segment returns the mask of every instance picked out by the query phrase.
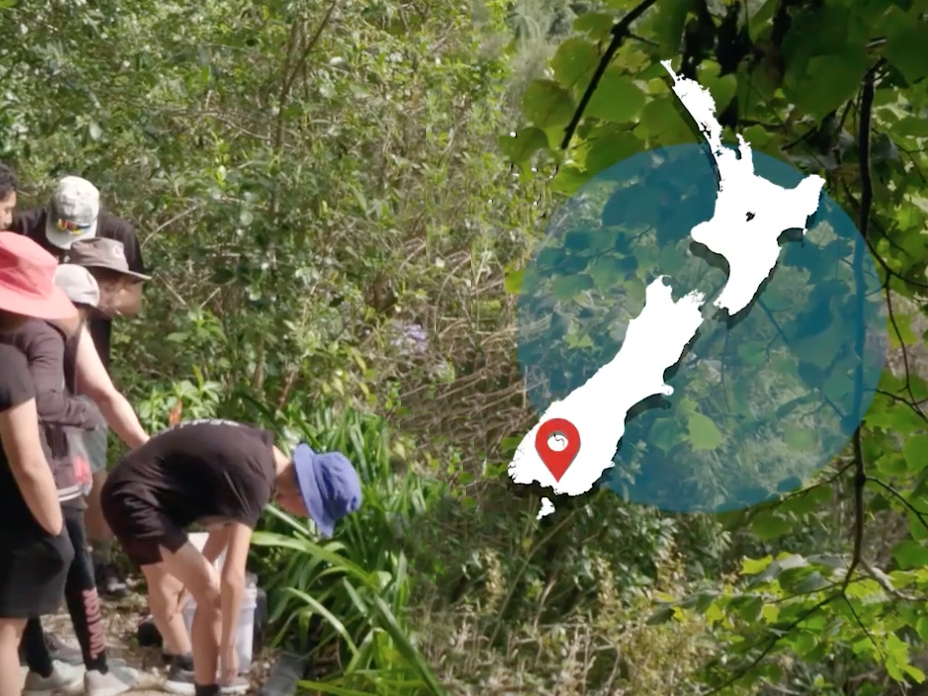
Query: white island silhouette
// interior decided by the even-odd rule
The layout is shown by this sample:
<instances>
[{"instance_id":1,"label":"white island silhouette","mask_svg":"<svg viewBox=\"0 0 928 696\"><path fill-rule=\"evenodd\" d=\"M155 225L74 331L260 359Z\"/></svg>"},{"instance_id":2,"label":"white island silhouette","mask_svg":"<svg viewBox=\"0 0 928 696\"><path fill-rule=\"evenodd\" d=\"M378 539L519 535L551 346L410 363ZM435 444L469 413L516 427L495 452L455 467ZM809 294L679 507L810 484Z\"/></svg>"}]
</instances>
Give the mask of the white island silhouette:
<instances>
[{"instance_id":1,"label":"white island silhouette","mask_svg":"<svg viewBox=\"0 0 928 696\"><path fill-rule=\"evenodd\" d=\"M730 268L727 284L713 304L735 315L750 304L761 285L770 275L778 260L780 252L779 237L785 231L799 228L805 236L808 220L818 208L824 180L816 175L807 176L795 188L786 189L756 175L750 145L738 134L738 152L724 146L721 141L722 129L715 116L716 105L710 93L692 80L675 75L669 60L661 62L673 80L672 90L696 122L709 145L719 177L718 192L713 218L692 228L690 235L693 240L726 259Z\"/></svg>"},{"instance_id":2,"label":"white island silhouette","mask_svg":"<svg viewBox=\"0 0 928 696\"><path fill-rule=\"evenodd\" d=\"M662 275L647 286L645 307L629 324L623 344L617 355L581 386L561 400L553 402L518 447L507 472L516 484L538 483L556 494L580 495L590 490L613 463L629 410L653 395L671 395L673 390L662 377L676 363L704 320L701 311L705 296L694 290L675 303ZM710 147L718 174L719 188L713 217L691 229L691 238L728 261L729 277L714 305L734 315L749 305L778 262L780 251L778 239L785 230L799 229L805 235L809 217L817 211L824 180L817 176L808 176L792 189L785 189L755 175L751 146L738 134L738 151L722 146L722 129L715 116L716 105L710 93L694 81L674 74L669 61L661 62L673 79L672 89L701 130ZM552 418L566 418L577 428L581 444L573 462L558 482L550 472L535 449L535 436L540 426ZM538 518L554 512L554 505L545 497Z\"/></svg>"}]
</instances>

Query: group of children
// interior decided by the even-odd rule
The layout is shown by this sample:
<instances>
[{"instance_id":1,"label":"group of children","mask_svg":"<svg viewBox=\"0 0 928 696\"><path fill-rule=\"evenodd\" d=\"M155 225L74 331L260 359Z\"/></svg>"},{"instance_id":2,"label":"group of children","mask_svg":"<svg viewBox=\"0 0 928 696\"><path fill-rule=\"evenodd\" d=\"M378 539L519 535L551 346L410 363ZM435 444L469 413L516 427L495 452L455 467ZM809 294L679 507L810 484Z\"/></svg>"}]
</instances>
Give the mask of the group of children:
<instances>
[{"instance_id":1,"label":"group of children","mask_svg":"<svg viewBox=\"0 0 928 696\"><path fill-rule=\"evenodd\" d=\"M0 233L0 593L0 696L55 696L82 689L90 696L115 696L136 687L140 675L124 663L107 659L98 589L112 589L120 580L112 573L97 574L85 530L103 541L113 535L145 576L151 615L162 637L169 672L164 688L174 693L207 696L245 691L249 683L239 675L235 639L251 535L265 506L272 500L292 514L311 518L322 536L332 536L336 521L360 508L362 487L355 469L340 452L317 453L303 442L286 454L268 431L232 421L202 420L182 423L149 438L131 406L108 377L111 320L139 312L142 283L148 280L132 225L100 210L99 192L90 182L74 176L61 179L47 207L16 214L17 181L11 170L0 165L0 228L13 230ZM81 652L71 655L44 635L40 616L56 612L64 596ZM110 428L131 450L109 473L105 453ZM210 532L201 551L189 541L185 530L196 523ZM182 598L186 592L197 604L189 634L182 619ZM29 667L24 686L20 681L20 660ZM220 571L214 562L224 554Z\"/></svg>"}]
</instances>

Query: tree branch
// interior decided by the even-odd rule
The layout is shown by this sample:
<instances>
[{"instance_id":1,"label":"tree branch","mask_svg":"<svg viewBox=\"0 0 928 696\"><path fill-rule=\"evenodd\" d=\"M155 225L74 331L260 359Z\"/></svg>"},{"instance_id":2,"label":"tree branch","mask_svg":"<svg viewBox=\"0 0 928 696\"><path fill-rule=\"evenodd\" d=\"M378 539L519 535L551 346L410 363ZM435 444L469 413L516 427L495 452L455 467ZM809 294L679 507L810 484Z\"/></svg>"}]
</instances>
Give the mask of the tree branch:
<instances>
[{"instance_id":1,"label":"tree branch","mask_svg":"<svg viewBox=\"0 0 928 696\"><path fill-rule=\"evenodd\" d=\"M603 55L589 84L571 120L565 130L565 134L561 145L561 149L567 148L582 118L583 114L605 71L615 54L626 38L631 37L630 28L631 24L658 1L656 0L644 0L624 16L611 29L612 39Z\"/></svg>"},{"instance_id":2,"label":"tree branch","mask_svg":"<svg viewBox=\"0 0 928 696\"><path fill-rule=\"evenodd\" d=\"M860 102L860 118L858 139L861 192L858 230L864 239L868 239L869 225L869 215L872 204L873 194L873 187L871 169L871 161L870 134L874 93L874 69L870 69L865 76Z\"/></svg>"},{"instance_id":3,"label":"tree branch","mask_svg":"<svg viewBox=\"0 0 928 696\"><path fill-rule=\"evenodd\" d=\"M877 485L885 490L902 503L918 520L925 529L928 530L928 513L919 510L897 490L889 484L877 478L869 478L868 481Z\"/></svg>"},{"instance_id":4,"label":"tree branch","mask_svg":"<svg viewBox=\"0 0 928 696\"><path fill-rule=\"evenodd\" d=\"M337 5L338 0L332 0L322 20L313 35L306 44L301 47L300 55L296 57L297 44L300 33L300 21L294 18L290 35L288 40L282 73L278 101L277 125L274 140L274 151L279 154L283 145L286 104L295 79L312 50L317 44ZM276 214L276 203L273 207Z\"/></svg>"},{"instance_id":5,"label":"tree branch","mask_svg":"<svg viewBox=\"0 0 928 696\"><path fill-rule=\"evenodd\" d=\"M290 74L286 84L286 91L289 92L302 66L304 66L310 54L317 44L324 30L327 26L338 3L338 0L333 0L330 4L322 20L309 40L302 48L302 52L296 62L294 68Z\"/></svg>"},{"instance_id":6,"label":"tree branch","mask_svg":"<svg viewBox=\"0 0 928 696\"><path fill-rule=\"evenodd\" d=\"M855 351L860 361L856 369L853 417L857 425L853 437L855 476L854 488L855 516L852 560L847 571L842 591L842 596L861 560L864 531L864 491L867 481L861 434L861 409L863 397L863 357L866 328L864 320L865 286L863 275L863 264L864 244L855 244L854 272L857 289L856 297L857 323L855 341ZM865 76L860 101L860 116L858 141L861 193L858 230L865 241L868 237L870 211L873 198L873 187L870 160L870 134L872 110L874 95L874 70L870 69Z\"/></svg>"},{"instance_id":7,"label":"tree branch","mask_svg":"<svg viewBox=\"0 0 928 696\"><path fill-rule=\"evenodd\" d=\"M874 641L846 594L856 570L862 563L865 513L864 504L864 491L868 480L894 492L890 486L876 479L867 479L862 446L860 419L863 396L863 365L861 360L856 372L853 417L857 419L858 425L852 439L853 448L855 520L854 526L853 551L844 579L838 591L828 595L809 608L766 643L757 655L718 687L706 692L701 696L710 696L730 687L757 667L775 648L779 640L826 605L839 598L846 602L857 624L872 642ZM859 130L860 176L862 191L859 214L859 230L863 238L867 240L873 195L873 187L870 166L870 141L872 108L876 66L866 74L862 87ZM863 260L866 247L862 242L855 246L854 270L857 287L857 309L859 321L855 338L855 347L858 357L862 358L866 334L863 319L864 314L865 288L863 281ZM900 495L896 493L897 497L925 523L918 511ZM781 10L788 5L788 1L781 4Z\"/></svg>"},{"instance_id":8,"label":"tree branch","mask_svg":"<svg viewBox=\"0 0 928 696\"><path fill-rule=\"evenodd\" d=\"M766 646L743 668L738 671L719 686L700 694L700 696L713 696L733 685L753 670L772 652L781 638L789 634L802 623L807 620L824 607L842 595L840 592L827 596L803 612L784 628L779 630L772 640L768 640Z\"/></svg>"}]
</instances>

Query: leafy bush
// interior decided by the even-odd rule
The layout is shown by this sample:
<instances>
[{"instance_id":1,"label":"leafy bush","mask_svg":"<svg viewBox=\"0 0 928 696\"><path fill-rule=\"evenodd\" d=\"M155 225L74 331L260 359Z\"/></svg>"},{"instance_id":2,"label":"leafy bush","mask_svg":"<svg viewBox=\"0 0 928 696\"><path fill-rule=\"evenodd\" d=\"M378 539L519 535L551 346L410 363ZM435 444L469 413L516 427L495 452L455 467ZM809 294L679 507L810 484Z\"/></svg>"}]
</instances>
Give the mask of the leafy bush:
<instances>
[{"instance_id":1,"label":"leafy bush","mask_svg":"<svg viewBox=\"0 0 928 696\"><path fill-rule=\"evenodd\" d=\"M507 621L505 640L497 647L486 640L500 627L493 598L505 594L505 583L499 566L495 578L482 593L474 593L448 616L435 614L421 624L432 638L425 651L432 664L441 664L450 689L463 696L481 696L532 693L544 696L635 696L660 693L669 696L690 696L699 692L689 676L712 652L714 645L706 639L706 622L699 617L683 616L673 624L652 625L648 622L650 606L658 589L641 587L622 591L620 578L615 577L608 562L593 551L589 567L595 588L594 595L581 609L544 621L544 597L535 597L521 621ZM680 554L672 552L658 564L659 590L675 595L686 589ZM480 596L485 602L474 602Z\"/></svg>"},{"instance_id":2,"label":"leafy bush","mask_svg":"<svg viewBox=\"0 0 928 696\"><path fill-rule=\"evenodd\" d=\"M334 539L324 542L317 540L311 521L299 521L271 506L260 531L255 533L253 544L266 553L256 555L258 572L269 591L277 642L284 641L322 662L333 662L324 682L306 682L307 688L343 696L374 693L387 695L442 694L441 688L419 651L416 637L409 620L409 605L418 583L410 568L407 552L415 553L414 532L436 500L447 493L446 485L408 471L403 475L394 472L402 462L395 452L405 450L400 442L392 444L384 419L345 409L339 413L330 408L322 408L311 414L306 422L290 425L291 432L321 451L339 450L356 465L364 486L364 503L358 512L338 522ZM319 630L313 631L314 619L321 620Z\"/></svg>"}]
</instances>

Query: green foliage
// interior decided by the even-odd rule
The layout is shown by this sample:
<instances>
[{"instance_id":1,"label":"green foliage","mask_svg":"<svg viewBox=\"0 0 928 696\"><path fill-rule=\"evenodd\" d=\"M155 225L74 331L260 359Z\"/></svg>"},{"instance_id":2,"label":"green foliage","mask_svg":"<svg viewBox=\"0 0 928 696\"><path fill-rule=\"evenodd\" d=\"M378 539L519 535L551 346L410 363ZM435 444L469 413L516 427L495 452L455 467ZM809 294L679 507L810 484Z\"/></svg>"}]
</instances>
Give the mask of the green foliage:
<instances>
[{"instance_id":1,"label":"green foliage","mask_svg":"<svg viewBox=\"0 0 928 696\"><path fill-rule=\"evenodd\" d=\"M606 3L574 22L575 34L557 47L544 86L545 114L558 113L557 120L539 120L538 104L527 99L523 112L528 123L515 139L542 127L548 138L524 138L514 162L522 171L553 159L562 163L548 185L558 196L570 195L597 173L638 152L698 139L698 133L675 105L658 60L667 58L711 90L729 142L740 132L759 151L825 177L829 194L856 218L865 204L868 244L877 261L891 318L891 339L896 358L884 375L861 432L859 450L850 449L836 470L806 483L806 487L750 512L723 516L734 534L732 553L745 552L729 581L680 599L671 598L653 614L657 624L698 613L708 620L721 657L706 664L698 677L711 694L756 693L767 684L789 693L885 693L891 683L922 683L923 670L914 663L925 624L922 606L928 516L924 471L927 440L921 403L928 395L923 358L916 369L912 356L925 340L911 325L913 315L924 316L927 256L923 233L925 218L925 129L920 126L927 105L924 2L827 2L705 3L700 0L667 0L647 10L624 37L563 151L564 128L552 128L582 97L610 39L610 27L635 5ZM612 268L594 253L589 269L590 287L560 286L564 326L573 326L571 313L597 304L583 301L600 288L613 287L635 269ZM719 446L713 415L684 410L669 417L685 418L695 452ZM794 424L783 429L777 444L797 456L816 447L817 434ZM591 352L594 341L567 333L563 350ZM626 287L625 311L634 315L643 301L640 288ZM738 357L749 363L763 346L738 346ZM867 686L856 686L875 664L882 668ZM647 441L660 449L662 432L656 424ZM876 84L871 102L861 86L866 77ZM633 228L634 209L615 214ZM520 276L522 292L532 291L532 278ZM550 251L552 263L566 263L569 256ZM658 201L638 201L643 210L659 207ZM859 150L862 136L869 150L869 163ZM786 404L775 416L782 419L795 404ZM758 463L768 467L772 452L768 449ZM622 326L623 317L611 316L602 320ZM885 543L878 541L885 527L893 530ZM530 85L526 97L539 93Z\"/></svg>"},{"instance_id":2,"label":"green foliage","mask_svg":"<svg viewBox=\"0 0 928 696\"><path fill-rule=\"evenodd\" d=\"M274 4L259 8L233 0L215 0L195 8L173 2L124 6L115 0L88 9L22 1L6 12L0 32L5 73L0 122L0 157L15 165L27 186L20 205L41 204L54 179L64 172L85 175L99 186L110 209L136 222L153 273L141 320L117 324L116 348L126 357L116 365L118 381L134 398L160 400L182 380L218 384L218 413L241 413L247 398L285 407L295 394L305 409L316 396L341 396L359 407L383 406L398 380L411 395L397 417L411 431L441 440L459 434L431 406L462 377L471 376L464 390L477 400L504 369L496 359L481 380L473 380L471 336L486 327L464 320L447 329L446 319L468 308L499 329L510 312L504 293L488 276L526 249L526 234L496 235L500 226L516 229L533 214L531 203L513 198L504 161L488 151L504 119L505 59L492 51L492 38L502 30L502 8L491 2L479 28L457 6L423 4L396 9L382 3ZM400 321L421 324L431 343L424 354L406 354L394 344ZM472 254L485 264L468 275L441 270L468 267Z\"/></svg>"},{"instance_id":3,"label":"green foliage","mask_svg":"<svg viewBox=\"0 0 928 696\"><path fill-rule=\"evenodd\" d=\"M179 407L183 418L217 416L263 424L285 439L302 433L317 445L349 452L368 482L366 505L355 521L341 526L338 540L362 576L340 561L326 570L315 561L321 548L276 518L266 531L299 543L290 565L266 545L254 560L264 577L285 567L292 573L274 583L274 612L292 610L304 620L331 599L329 612L348 634L329 628L319 638L319 653L360 657L317 677L334 689L391 694L438 693L434 678L420 660L410 605L414 575L426 583L442 564L432 547L426 555L414 526L427 506L472 505L475 452L496 446L522 405L500 408L496 424L463 417L500 401L494 385L511 375L506 341L484 346L480 368L474 350L484 332L507 334L511 304L496 277L506 264L526 253L535 207L512 194L514 184L492 143L506 120L507 61L493 49L495 38L506 31L501 3L487 2L478 26L460 3L249 3L238 0L212 0L199 4L107 1L81 5L22 1L2 9L0 59L5 67L0 98L0 159L15 166L24 184L20 206L41 205L58 176L85 175L100 187L106 207L134 222L154 278L146 287L142 317L113 327L113 380L130 396L148 430L161 430ZM360 421L341 422L355 412L389 414L394 436L358 431ZM429 343L423 352L405 348L402 325L421 325ZM435 405L459 403L457 415ZM465 472L462 449L471 452Z\"/></svg>"},{"instance_id":4,"label":"green foliage","mask_svg":"<svg viewBox=\"0 0 928 696\"><path fill-rule=\"evenodd\" d=\"M577 696L593 693L788 693L881 696L902 682L922 682L928 526L924 367L898 355L922 347L926 264L925 113L928 104L924 1L704 3L700 0L660 0L634 24L602 77L566 150L558 148L618 20L636 3L486 2L469 9L452 3L273 3L45 3L1 3L0 156L16 165L27 186L22 203L39 205L54 179L65 173L85 174L99 185L109 206L136 222L154 272L142 318L116 326L114 378L131 396L147 428L160 429L179 404L185 417L220 416L255 422L352 456L365 478L365 507L324 544L308 526L271 511L258 532L253 562L270 589L280 643L311 650L326 673L302 685L309 692L383 694L460 693ZM727 140L742 132L755 149L826 177L829 194L856 218L867 180L873 187L869 240L892 305L895 362L884 376L861 433L862 478L852 450L802 490L745 513L675 517L624 504L609 492L558 506L558 516L537 521L534 496L519 499L505 485L505 457L530 418L513 360L514 295L533 282L522 271L543 216L597 173L642 150L697 140L667 86L659 58L681 67L682 53L725 117ZM623 311L643 303L643 280L604 254L578 279L553 288L566 305L625 278ZM712 413L680 412L693 451L669 456L717 456L722 448ZM861 171L862 77L876 76L867 171ZM784 458L813 448L817 435L799 427L787 427L778 446ZM426 327L429 349L405 352L396 336L398 319ZM591 352L591 336L566 333L566 349ZM761 397L747 385L733 391L747 411ZM517 128L508 107L517 95L528 122ZM740 360L758 361L762 346L737 346ZM603 242L590 234L571 237L569 248ZM648 439L660 448L661 426Z\"/></svg>"}]
</instances>

